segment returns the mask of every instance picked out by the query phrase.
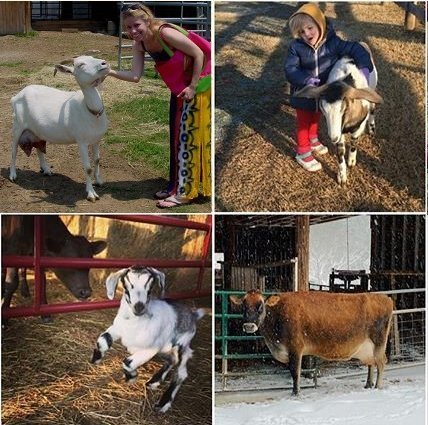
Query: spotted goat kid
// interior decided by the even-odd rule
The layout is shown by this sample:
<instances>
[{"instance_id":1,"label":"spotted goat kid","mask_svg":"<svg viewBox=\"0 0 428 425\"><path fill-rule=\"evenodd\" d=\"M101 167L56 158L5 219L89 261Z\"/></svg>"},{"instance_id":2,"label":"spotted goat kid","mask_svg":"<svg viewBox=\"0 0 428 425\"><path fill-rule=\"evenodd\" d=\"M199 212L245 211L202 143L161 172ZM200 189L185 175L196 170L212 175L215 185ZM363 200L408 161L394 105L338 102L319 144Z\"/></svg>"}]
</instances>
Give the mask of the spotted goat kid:
<instances>
[{"instance_id":1,"label":"spotted goat kid","mask_svg":"<svg viewBox=\"0 0 428 425\"><path fill-rule=\"evenodd\" d=\"M146 384L152 389L157 387L164 381L171 370L177 366L176 372L170 385L155 406L157 410L163 413L169 409L180 387L188 375L186 364L193 354L190 344L196 332L196 322L212 310L203 308L193 309L181 304L168 300L152 298L151 294L155 284L159 285L163 298L165 287L165 274L153 268L138 266L133 266L111 274L106 280L107 295L109 299L113 299L118 283L122 282L123 294L119 309L112 326L99 336L92 358L92 363L99 363L113 343L120 339L131 355L123 360L123 369L126 381L134 381L137 376L137 368L152 359L156 354L166 361L164 365Z\"/></svg>"}]
</instances>

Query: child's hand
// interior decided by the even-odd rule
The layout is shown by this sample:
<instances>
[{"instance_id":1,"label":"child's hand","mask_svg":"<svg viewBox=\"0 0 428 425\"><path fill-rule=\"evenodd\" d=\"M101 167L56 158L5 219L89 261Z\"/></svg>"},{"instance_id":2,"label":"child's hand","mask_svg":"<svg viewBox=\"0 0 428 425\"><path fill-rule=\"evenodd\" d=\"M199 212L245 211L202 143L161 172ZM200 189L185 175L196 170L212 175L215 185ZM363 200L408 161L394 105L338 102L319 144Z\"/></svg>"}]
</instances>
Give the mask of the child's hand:
<instances>
[{"instance_id":1,"label":"child's hand","mask_svg":"<svg viewBox=\"0 0 428 425\"><path fill-rule=\"evenodd\" d=\"M315 77L312 77L308 79L306 83L307 86L318 86L320 82L320 79Z\"/></svg>"},{"instance_id":2,"label":"child's hand","mask_svg":"<svg viewBox=\"0 0 428 425\"><path fill-rule=\"evenodd\" d=\"M368 68L361 68L360 71L364 76L366 78L368 85L369 83L369 75L370 73Z\"/></svg>"}]
</instances>

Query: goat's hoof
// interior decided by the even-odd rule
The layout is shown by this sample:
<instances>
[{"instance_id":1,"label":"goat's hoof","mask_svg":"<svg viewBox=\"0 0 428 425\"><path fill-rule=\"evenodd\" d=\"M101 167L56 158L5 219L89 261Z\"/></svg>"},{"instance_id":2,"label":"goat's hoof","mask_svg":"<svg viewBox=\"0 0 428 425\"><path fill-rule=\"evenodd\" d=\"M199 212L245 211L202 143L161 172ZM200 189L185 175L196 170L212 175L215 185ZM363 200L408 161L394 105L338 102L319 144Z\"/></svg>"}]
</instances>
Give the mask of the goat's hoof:
<instances>
[{"instance_id":1,"label":"goat's hoof","mask_svg":"<svg viewBox=\"0 0 428 425\"><path fill-rule=\"evenodd\" d=\"M54 318L53 320L52 316L46 315L48 316L42 316L41 319L42 323L47 324L52 323L54 322Z\"/></svg>"},{"instance_id":2,"label":"goat's hoof","mask_svg":"<svg viewBox=\"0 0 428 425\"><path fill-rule=\"evenodd\" d=\"M147 384L147 386L150 390L154 390L158 388L160 386L160 382L153 382L155 383L151 383Z\"/></svg>"},{"instance_id":3,"label":"goat's hoof","mask_svg":"<svg viewBox=\"0 0 428 425\"><path fill-rule=\"evenodd\" d=\"M133 383L136 381L137 375L138 375L136 370L130 370L129 368L129 364L132 362L128 359L130 358L126 358L123 363L123 372L125 376L125 381L128 383Z\"/></svg>"},{"instance_id":4,"label":"goat's hoof","mask_svg":"<svg viewBox=\"0 0 428 425\"><path fill-rule=\"evenodd\" d=\"M10 174L9 179L11 182L15 182L17 177L16 174L15 175L11 175Z\"/></svg>"},{"instance_id":5,"label":"goat's hoof","mask_svg":"<svg viewBox=\"0 0 428 425\"><path fill-rule=\"evenodd\" d=\"M347 176L345 175L338 174L337 176L337 180L338 184L342 186L342 187L346 186L347 182Z\"/></svg>"},{"instance_id":6,"label":"goat's hoof","mask_svg":"<svg viewBox=\"0 0 428 425\"><path fill-rule=\"evenodd\" d=\"M87 199L88 201L93 202L97 202L95 201L100 199L100 197L96 194L88 194Z\"/></svg>"},{"instance_id":7,"label":"goat's hoof","mask_svg":"<svg viewBox=\"0 0 428 425\"><path fill-rule=\"evenodd\" d=\"M91 361L92 364L99 364L102 358L102 354L100 350L96 349L94 349L93 355Z\"/></svg>"},{"instance_id":8,"label":"goat's hoof","mask_svg":"<svg viewBox=\"0 0 428 425\"><path fill-rule=\"evenodd\" d=\"M164 413L168 411L171 406L171 402L167 402L167 403L163 405L162 406L160 402L158 403L156 403L154 407L155 411L159 412L160 413Z\"/></svg>"}]
</instances>

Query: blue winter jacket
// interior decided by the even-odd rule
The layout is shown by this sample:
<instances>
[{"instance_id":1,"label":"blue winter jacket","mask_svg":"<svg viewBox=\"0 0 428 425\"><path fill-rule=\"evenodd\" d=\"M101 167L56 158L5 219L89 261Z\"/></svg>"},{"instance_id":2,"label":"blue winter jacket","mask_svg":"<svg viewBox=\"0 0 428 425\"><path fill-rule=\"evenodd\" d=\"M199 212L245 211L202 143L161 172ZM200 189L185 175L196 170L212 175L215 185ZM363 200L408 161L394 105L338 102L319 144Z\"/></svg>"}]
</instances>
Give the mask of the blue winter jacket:
<instances>
[{"instance_id":1,"label":"blue winter jacket","mask_svg":"<svg viewBox=\"0 0 428 425\"><path fill-rule=\"evenodd\" d=\"M320 85L326 83L329 74L332 68L337 61L344 56L348 56L354 59L356 65L358 69L368 68L371 73L373 67L369 53L357 42L346 41L337 36L331 23L327 21L327 33L325 41L316 50L300 38L293 40L289 47L285 65L286 78L291 83L291 94L305 86L309 78L316 77L321 80ZM317 110L317 102L313 99L299 98L291 96L290 101L290 105L296 109L313 110Z\"/></svg>"}]
</instances>

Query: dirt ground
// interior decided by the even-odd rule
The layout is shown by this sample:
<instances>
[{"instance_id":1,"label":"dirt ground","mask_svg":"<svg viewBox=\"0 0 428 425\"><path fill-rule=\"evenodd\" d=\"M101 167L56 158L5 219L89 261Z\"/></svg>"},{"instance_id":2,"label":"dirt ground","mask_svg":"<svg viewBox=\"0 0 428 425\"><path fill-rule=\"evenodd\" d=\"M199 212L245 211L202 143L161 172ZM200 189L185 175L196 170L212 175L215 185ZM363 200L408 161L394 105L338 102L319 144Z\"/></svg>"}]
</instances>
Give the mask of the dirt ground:
<instances>
[{"instance_id":1,"label":"dirt ground","mask_svg":"<svg viewBox=\"0 0 428 425\"><path fill-rule=\"evenodd\" d=\"M316 173L305 172L294 160L295 111L287 105L288 88L283 69L290 36L286 21L296 9L296 3L250 2L217 2L215 10L216 30L216 209L223 211L401 211L425 211L425 29L420 23L415 31L406 32L403 27L404 11L392 2L346 3L319 3L327 17L331 19L339 35L346 39L366 42L372 50L379 75L378 90L385 100L376 113L376 134L374 138L364 136L359 139L357 165L349 171L347 188L341 188L336 181L337 167L333 147L329 142L323 118L319 137L329 146L329 154L319 157L324 169Z\"/></svg>"},{"instance_id":2,"label":"dirt ground","mask_svg":"<svg viewBox=\"0 0 428 425\"><path fill-rule=\"evenodd\" d=\"M122 361L128 354L119 343L115 343L100 365L92 365L90 361L98 336L110 326L115 316L115 309L85 313L54 316L51 323L42 323L40 318L10 319L8 328L2 331L2 423L6 425L36 424L127 425L135 424L158 425L204 425L212 423L211 344L211 317L205 317L200 320L196 336L192 342L193 356L188 363L188 378L183 384L170 410L165 414L159 414L154 409L154 405L167 387L167 382L156 390L146 389L145 384L163 363L156 358L139 368L136 383L126 384L122 372ZM192 305L201 306L210 304L210 300L195 300Z\"/></svg>"},{"instance_id":3,"label":"dirt ground","mask_svg":"<svg viewBox=\"0 0 428 425\"><path fill-rule=\"evenodd\" d=\"M53 65L77 55L88 54L107 59L113 66L117 66L117 37L87 32L75 33L39 32L36 37L25 38L8 35L0 37L0 153L0 184L1 212L21 212L46 213L63 212L90 213L139 212L163 212L155 206L153 194L167 184L167 175L141 162L128 162L120 152L122 148L120 144L108 145L101 143L101 171L105 184L96 190L101 199L94 203L86 200L84 180L84 174L77 147L72 145L68 146L47 145L47 160L53 168L54 175L50 177L40 176L37 156L34 152L28 159L22 151L18 152L17 171L18 177L16 183L12 183L8 180L10 160L10 148L12 121L10 98L28 84L45 84L54 86L59 84L67 90L77 90L77 85L69 75L59 74L53 79ZM169 96L168 91L161 81L145 80L136 85L109 78L104 81L103 97L108 117L110 105L114 102L135 98L154 93L165 99ZM202 198L191 205L176 208L173 212L211 212L211 202ZM145 131L143 122L141 131Z\"/></svg>"}]
</instances>

